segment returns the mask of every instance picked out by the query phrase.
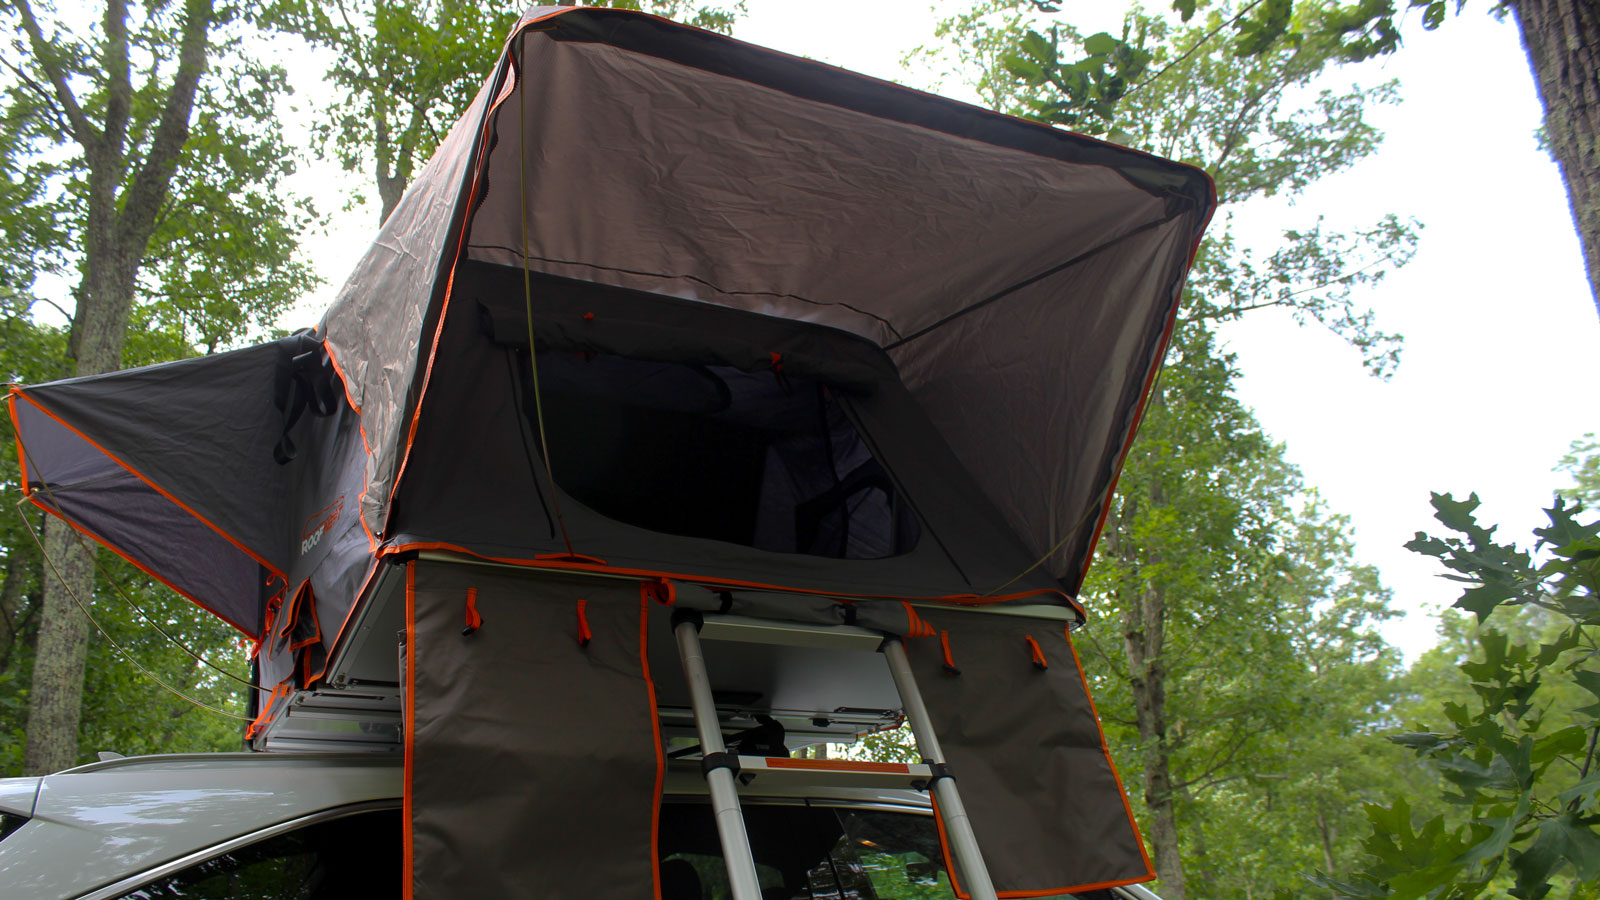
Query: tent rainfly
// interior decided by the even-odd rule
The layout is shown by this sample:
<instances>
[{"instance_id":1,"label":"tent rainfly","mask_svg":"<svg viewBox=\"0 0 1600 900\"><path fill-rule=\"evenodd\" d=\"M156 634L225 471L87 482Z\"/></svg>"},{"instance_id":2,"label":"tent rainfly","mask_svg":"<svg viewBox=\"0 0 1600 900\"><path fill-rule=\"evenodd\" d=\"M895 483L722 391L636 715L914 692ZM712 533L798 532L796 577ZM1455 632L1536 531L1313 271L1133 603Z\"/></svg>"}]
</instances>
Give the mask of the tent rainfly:
<instances>
[{"instance_id":1,"label":"tent rainfly","mask_svg":"<svg viewBox=\"0 0 1600 900\"><path fill-rule=\"evenodd\" d=\"M515 884L551 884L553 895L660 897L654 852L663 766L647 642L668 604L814 622L850 622L905 636L913 662L939 672L940 642L966 656L961 678L925 678L928 704L957 771L986 789L967 798L1002 897L1024 897L1148 880L1150 872L1065 633L1016 616L975 616L962 610L1056 603L1082 620L1076 601L1128 447L1172 330L1183 279L1216 199L1206 174L1184 165L625 10L536 7L517 24L491 77L386 222L317 328L269 344L161 365L10 390L25 492L32 501L236 628L254 643L262 724L297 691L315 691L383 571L404 571L408 889L427 897L512 895ZM517 827L587 856L588 866L504 846ZM487 768L528 780L513 804L498 801L506 785L471 780ZM1060 666L1011 665L1024 639ZM428 562L441 551L506 565L488 568ZM462 615L488 624L462 639Z\"/></svg>"}]
</instances>

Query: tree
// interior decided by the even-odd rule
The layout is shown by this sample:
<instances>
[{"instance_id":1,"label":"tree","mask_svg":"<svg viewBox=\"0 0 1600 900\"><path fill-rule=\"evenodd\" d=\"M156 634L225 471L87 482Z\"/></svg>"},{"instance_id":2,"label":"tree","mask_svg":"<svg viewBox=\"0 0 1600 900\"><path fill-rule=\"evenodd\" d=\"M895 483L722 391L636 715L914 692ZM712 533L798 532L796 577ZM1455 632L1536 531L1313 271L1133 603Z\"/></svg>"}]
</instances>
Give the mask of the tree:
<instances>
[{"instance_id":1,"label":"tree","mask_svg":"<svg viewBox=\"0 0 1600 900\"><path fill-rule=\"evenodd\" d=\"M1600 310L1600 7L1589 0L1501 0L1490 8L1498 16L1511 12L1529 60L1544 113L1544 140L1562 172L1595 303ZM1280 44L1334 43L1333 52L1342 60L1355 62L1397 51L1401 45L1399 18L1409 11L1420 10L1423 27L1436 30L1445 20L1452 5L1459 14L1467 0L1355 0L1347 6L1320 0L1249 0L1238 5L1217 3L1195 50L1219 36L1231 36L1235 52L1244 57L1269 52ZM1037 33L1003 61L1014 76L1054 84L1064 97L1036 110L1041 117L1097 134L1107 130L1107 115L1121 98L1168 74L1165 67L1154 67L1142 33L1126 31L1120 39L1102 32L1077 43L1078 58L1066 59L1059 42ZM1187 23L1208 3L1203 0L1173 0L1171 7ZM1052 0L1030 0L1035 9L1055 13L1060 5Z\"/></svg>"},{"instance_id":2,"label":"tree","mask_svg":"<svg viewBox=\"0 0 1600 900\"><path fill-rule=\"evenodd\" d=\"M1476 519L1477 499L1434 494L1435 515L1451 534L1443 539L1420 533L1407 547L1439 560L1466 589L1454 606L1476 616L1475 652L1457 666L1471 691L1433 711L1438 726L1391 737L1433 768L1441 778L1443 801L1465 815L1438 813L1418 824L1406 797L1365 807L1371 831L1362 844L1368 857L1344 879L1326 875L1312 879L1339 898L1473 898L1492 888L1523 900L1539 900L1560 886L1567 897L1600 895L1600 768L1596 767L1596 742L1600 737L1600 670L1593 664L1600 651L1600 520L1583 521L1581 509L1559 498L1547 512L1549 526L1534 530L1541 558L1499 540Z\"/></svg>"},{"instance_id":3,"label":"tree","mask_svg":"<svg viewBox=\"0 0 1600 900\"><path fill-rule=\"evenodd\" d=\"M1398 360L1399 338L1382 332L1355 292L1411 258L1415 229L1388 215L1370 228L1339 234L1318 221L1285 233L1282 245L1263 258L1238 243L1227 218L1200 247L1172 345L1124 471L1084 595L1089 606L1120 625L1116 640L1089 631L1109 733L1119 732L1136 763L1162 894L1181 899L1186 893L1184 854L1205 854L1203 829L1180 827L1180 812L1239 820L1256 798L1290 790L1323 796L1324 847L1335 853L1337 796L1304 780L1275 785L1254 775L1276 746L1310 753L1318 744L1287 741L1300 705L1328 700L1323 686L1354 675L1376 690L1359 701L1378 706L1393 656L1371 649L1370 619L1383 616L1384 596L1371 574L1339 562L1348 577L1338 582L1310 578L1312 557L1331 567L1349 547L1337 526L1292 501L1305 487L1232 394L1232 363L1216 350L1213 326L1268 306L1333 329L1359 348L1372 371L1387 374ZM1251 197L1295 192L1373 151L1381 137L1362 117L1367 106L1394 100L1393 86L1321 92L1303 106L1291 99L1341 58L1335 39L1280 42L1260 52L1244 52L1238 33L1209 33L1137 13L1128 18L1123 40L1081 35L1068 25L1040 17L1038 4L988 3L942 26L988 101L999 109L1059 124L1092 124L1118 141L1211 170L1224 208ZM1303 645L1321 624L1313 611L1342 591L1356 592L1337 652L1346 662L1321 672L1304 667ZM1136 44L1146 65L1166 74L1128 89L1065 67L1063 48L1078 47L1109 60ZM1260 888L1293 873L1279 867ZM1378 711L1366 707L1355 720L1371 721Z\"/></svg>"},{"instance_id":4,"label":"tree","mask_svg":"<svg viewBox=\"0 0 1600 900\"><path fill-rule=\"evenodd\" d=\"M420 3L399 3L392 0L337 0L332 6L312 0L286 0L273 14L280 27L335 55L325 78L340 91L315 129L322 151L338 159L351 172L370 165L380 200L380 222L387 220L417 169L464 111L491 70L519 14L461 0L426 0ZM656 0L647 6L653 13L726 32L743 5L693 7L687 0ZM642 9L640 0L599 0L590 6Z\"/></svg>"},{"instance_id":5,"label":"tree","mask_svg":"<svg viewBox=\"0 0 1600 900\"><path fill-rule=\"evenodd\" d=\"M5 8L20 35L3 50L4 65L13 73L0 144L24 207L0 218L7 241L21 234L39 249L35 269L78 278L66 349L74 375L99 374L137 363L220 348L270 324L313 280L306 266L291 259L296 236L308 221L309 209L284 200L280 181L293 168L276 126L274 103L285 87L283 73L248 56L248 10L204 0L131 6L124 0L106 0L94 29L73 29L25 0L10 0ZM44 526L44 547L60 576L43 578L28 713L26 771L46 772L72 765L77 756L88 626L72 596L88 601L94 582L93 556L72 530L51 519ZM31 271L13 283L27 290Z\"/></svg>"}]
</instances>

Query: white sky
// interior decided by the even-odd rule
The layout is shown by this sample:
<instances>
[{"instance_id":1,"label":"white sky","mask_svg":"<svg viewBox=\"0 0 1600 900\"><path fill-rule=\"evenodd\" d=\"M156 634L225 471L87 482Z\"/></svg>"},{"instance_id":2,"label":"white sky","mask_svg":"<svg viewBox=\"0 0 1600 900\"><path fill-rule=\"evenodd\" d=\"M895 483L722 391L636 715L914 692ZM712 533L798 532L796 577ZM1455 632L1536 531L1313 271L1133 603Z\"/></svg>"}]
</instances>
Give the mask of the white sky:
<instances>
[{"instance_id":1,"label":"white sky","mask_svg":"<svg viewBox=\"0 0 1600 900\"><path fill-rule=\"evenodd\" d=\"M1368 225L1388 211L1425 224L1418 258L1361 300L1378 311L1382 329L1405 334L1406 347L1398 374L1387 384L1365 374L1354 351L1326 331L1299 327L1273 312L1257 313L1224 333L1244 372L1239 393L1335 510L1353 518L1360 560L1378 565L1407 619L1390 625L1387 635L1412 657L1434 642L1432 612L1458 595L1430 561L1401 548L1415 531L1432 527L1429 490L1480 493L1485 521L1503 523L1503 534L1525 540L1561 478L1550 471L1573 438L1600 427L1593 391L1593 352L1600 330L1557 168L1534 144L1541 113L1515 28L1471 7L1434 34L1411 29L1404 51L1387 60L1333 73L1329 86L1399 78L1402 105L1372 110L1370 118L1388 134L1381 151L1349 172L1324 180L1291 207L1279 202L1252 203L1233 209L1240 234L1270 235L1326 214L1331 227ZM920 87L932 87L900 64L906 53L931 39L936 17L925 0L883 0L827 9L794 0L748 0L750 14L734 33L743 39ZM314 322L370 238L377 215L369 208L339 217L309 251L329 285L301 306L294 325ZM1067 13L1085 29L1118 29L1120 3L1067 1ZM336 185L368 190L364 185L315 166L302 176L327 209L339 205ZM970 90L952 83L947 92L970 101Z\"/></svg>"}]
</instances>

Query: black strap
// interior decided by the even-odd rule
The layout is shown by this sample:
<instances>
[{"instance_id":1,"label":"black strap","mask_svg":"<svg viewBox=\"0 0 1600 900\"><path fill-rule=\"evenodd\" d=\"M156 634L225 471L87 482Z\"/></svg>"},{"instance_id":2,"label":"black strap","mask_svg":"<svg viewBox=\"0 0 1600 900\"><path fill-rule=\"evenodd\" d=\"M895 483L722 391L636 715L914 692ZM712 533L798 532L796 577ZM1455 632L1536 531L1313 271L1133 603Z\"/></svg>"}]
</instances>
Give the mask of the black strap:
<instances>
[{"instance_id":1,"label":"black strap","mask_svg":"<svg viewBox=\"0 0 1600 900\"><path fill-rule=\"evenodd\" d=\"M296 458L298 450L289 433L308 409L319 418L331 415L337 410L338 395L335 383L337 375L323 346L308 330L281 342L274 384L274 406L284 414L280 437L273 449L273 459L281 466Z\"/></svg>"},{"instance_id":2,"label":"black strap","mask_svg":"<svg viewBox=\"0 0 1600 900\"><path fill-rule=\"evenodd\" d=\"M738 755L727 752L718 752L702 756L701 766L703 774L708 777L712 771L721 768L729 769L732 775L737 778L741 771Z\"/></svg>"},{"instance_id":3,"label":"black strap","mask_svg":"<svg viewBox=\"0 0 1600 900\"><path fill-rule=\"evenodd\" d=\"M923 758L922 762L930 768L931 777L925 780L919 779L912 782L912 787L917 790L930 790L933 784L941 779L955 779L952 771L947 763L933 763Z\"/></svg>"}]
</instances>

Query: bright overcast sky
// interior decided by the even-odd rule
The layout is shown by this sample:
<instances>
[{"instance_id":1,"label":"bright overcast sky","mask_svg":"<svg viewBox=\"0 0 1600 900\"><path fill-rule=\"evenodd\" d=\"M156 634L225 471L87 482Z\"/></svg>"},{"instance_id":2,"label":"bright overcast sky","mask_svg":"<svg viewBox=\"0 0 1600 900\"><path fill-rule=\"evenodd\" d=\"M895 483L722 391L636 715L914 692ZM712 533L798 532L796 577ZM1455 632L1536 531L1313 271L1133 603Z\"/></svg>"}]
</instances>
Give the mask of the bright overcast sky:
<instances>
[{"instance_id":1,"label":"bright overcast sky","mask_svg":"<svg viewBox=\"0 0 1600 900\"><path fill-rule=\"evenodd\" d=\"M1328 85L1399 78L1403 104L1370 112L1388 135L1381 152L1347 173L1326 179L1292 207L1271 201L1233 209L1239 232L1271 238L1277 228L1308 225L1321 213L1333 228L1367 225L1389 211L1425 225L1417 260L1362 299L1378 311L1381 327L1407 338L1399 372L1387 383L1365 375L1355 352L1329 333L1263 311L1225 333L1244 373L1240 393L1334 509L1353 518L1360 560L1378 565L1408 618L1387 632L1412 657L1433 642L1432 610L1451 602L1458 593L1430 562L1401 548L1414 532L1432 526L1429 490L1480 493L1486 521L1503 523L1502 534L1525 538L1561 479L1550 471L1574 437L1600 428L1592 385L1600 329L1557 168L1534 144L1541 111L1515 30L1473 5L1434 34L1412 29L1402 52L1388 60L1335 72ZM787 0L748 0L750 15L735 32L742 39L925 88L932 87L900 66L903 55L931 38L936 17L925 0L885 0L828 8ZM369 238L376 215L367 209L340 219L312 253L329 286L301 308L302 325L318 316ZM1066 10L1083 28L1117 28L1116 4L1068 0ZM971 100L963 85L949 84L945 92Z\"/></svg>"}]
</instances>

